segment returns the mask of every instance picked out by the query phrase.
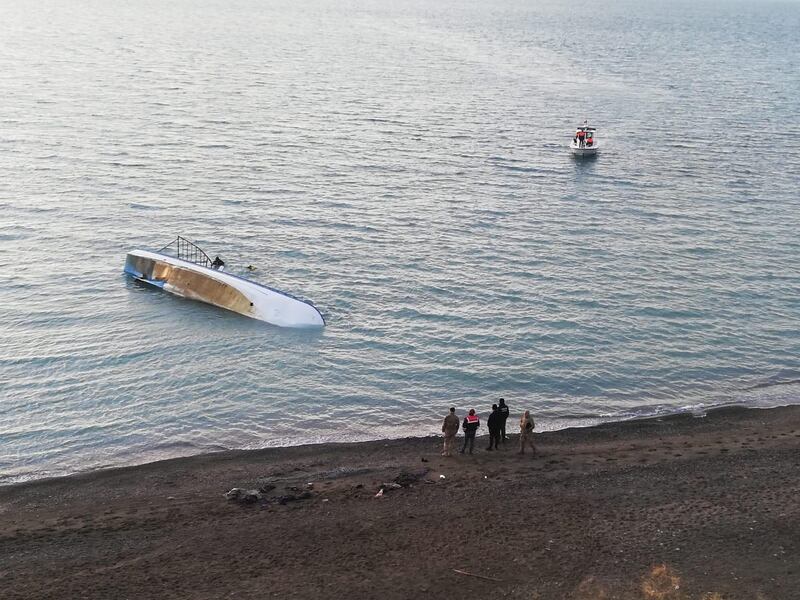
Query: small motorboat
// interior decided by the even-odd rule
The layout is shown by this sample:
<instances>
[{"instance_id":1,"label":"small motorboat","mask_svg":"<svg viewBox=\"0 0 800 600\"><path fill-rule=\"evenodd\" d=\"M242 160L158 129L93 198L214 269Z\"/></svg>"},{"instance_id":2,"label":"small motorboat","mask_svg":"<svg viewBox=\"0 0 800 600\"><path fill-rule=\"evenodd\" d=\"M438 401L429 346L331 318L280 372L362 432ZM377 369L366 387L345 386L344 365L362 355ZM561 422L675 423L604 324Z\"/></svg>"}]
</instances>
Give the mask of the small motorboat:
<instances>
[{"instance_id":1,"label":"small motorboat","mask_svg":"<svg viewBox=\"0 0 800 600\"><path fill-rule=\"evenodd\" d=\"M570 148L572 155L580 157L595 156L599 151L596 132L596 128L588 126L588 121L584 121L583 125L577 127L576 132L570 144Z\"/></svg>"},{"instance_id":2,"label":"small motorboat","mask_svg":"<svg viewBox=\"0 0 800 600\"><path fill-rule=\"evenodd\" d=\"M124 271L139 281L152 285L179 296L203 302L282 327L316 327L325 325L324 319L318 309L311 303L281 291L225 271L225 263L218 256L213 260L197 245L180 236L175 240L158 251L134 250L127 253Z\"/></svg>"}]
</instances>

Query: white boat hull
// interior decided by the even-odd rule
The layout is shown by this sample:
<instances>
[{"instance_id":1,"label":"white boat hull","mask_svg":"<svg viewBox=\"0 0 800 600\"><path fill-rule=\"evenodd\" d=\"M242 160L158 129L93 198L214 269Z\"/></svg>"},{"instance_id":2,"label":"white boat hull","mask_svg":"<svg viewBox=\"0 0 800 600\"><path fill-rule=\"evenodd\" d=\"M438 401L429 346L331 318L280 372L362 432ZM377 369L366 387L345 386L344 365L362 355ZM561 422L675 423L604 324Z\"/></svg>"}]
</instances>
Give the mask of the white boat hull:
<instances>
[{"instance_id":1,"label":"white boat hull","mask_svg":"<svg viewBox=\"0 0 800 600\"><path fill-rule=\"evenodd\" d=\"M134 250L127 254L124 271L137 279L179 296L200 301L282 327L319 327L325 324L321 313L311 304L285 293L237 276L164 254L143 250Z\"/></svg>"},{"instance_id":2,"label":"white boat hull","mask_svg":"<svg viewBox=\"0 0 800 600\"><path fill-rule=\"evenodd\" d=\"M573 143L570 146L571 153L575 156L583 157L596 155L598 152L598 148L596 145L591 147L581 147Z\"/></svg>"}]
</instances>

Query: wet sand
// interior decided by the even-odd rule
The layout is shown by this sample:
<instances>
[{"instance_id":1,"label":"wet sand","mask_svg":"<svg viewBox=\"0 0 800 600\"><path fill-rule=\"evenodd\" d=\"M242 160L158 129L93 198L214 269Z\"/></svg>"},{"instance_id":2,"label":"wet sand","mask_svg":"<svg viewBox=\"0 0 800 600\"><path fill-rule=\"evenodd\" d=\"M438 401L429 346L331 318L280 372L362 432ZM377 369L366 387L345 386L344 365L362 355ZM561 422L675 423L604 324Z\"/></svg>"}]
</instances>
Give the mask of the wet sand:
<instances>
[{"instance_id":1,"label":"wet sand","mask_svg":"<svg viewBox=\"0 0 800 600\"><path fill-rule=\"evenodd\" d=\"M784 600L800 598L800 406L765 410L722 409L700 419L687 415L538 434L539 456L518 456L515 438L500 452L485 452L486 439L478 439L474 456L440 457L440 439L428 438L218 453L0 488L0 597L5 599L280 598L468 598L708 600ZM235 487L264 489L263 497L252 505L224 499L224 493ZM399 475L404 486L374 497L383 483L392 483Z\"/></svg>"}]
</instances>

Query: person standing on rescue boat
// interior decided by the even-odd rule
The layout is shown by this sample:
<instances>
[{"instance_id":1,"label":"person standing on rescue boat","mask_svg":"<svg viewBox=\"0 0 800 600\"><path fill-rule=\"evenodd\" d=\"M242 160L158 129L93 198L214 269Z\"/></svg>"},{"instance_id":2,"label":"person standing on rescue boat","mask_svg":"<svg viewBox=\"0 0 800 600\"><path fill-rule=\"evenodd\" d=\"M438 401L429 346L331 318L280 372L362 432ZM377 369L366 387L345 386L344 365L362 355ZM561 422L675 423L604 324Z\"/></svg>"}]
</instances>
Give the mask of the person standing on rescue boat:
<instances>
[{"instance_id":1,"label":"person standing on rescue boat","mask_svg":"<svg viewBox=\"0 0 800 600\"><path fill-rule=\"evenodd\" d=\"M459 428L459 420L455 413L455 408L451 407L448 415L444 419L442 427L442 431L444 435L444 443L442 456L452 456L452 452L455 442L455 438Z\"/></svg>"},{"instance_id":2,"label":"person standing on rescue boat","mask_svg":"<svg viewBox=\"0 0 800 600\"><path fill-rule=\"evenodd\" d=\"M508 438L506 435L506 422L508 418L509 414L509 408L506 404L504 398L499 398L499 410L501 417L501 440L505 443Z\"/></svg>"},{"instance_id":3,"label":"person standing on rescue boat","mask_svg":"<svg viewBox=\"0 0 800 600\"><path fill-rule=\"evenodd\" d=\"M492 451L494 449L499 449L498 445L501 437L502 419L501 414L498 408L497 404L492 404L492 412L489 417L487 423L490 437L488 451Z\"/></svg>"},{"instance_id":4,"label":"person standing on rescue boat","mask_svg":"<svg viewBox=\"0 0 800 600\"><path fill-rule=\"evenodd\" d=\"M464 419L462 423L462 428L465 434L464 444L460 452L463 455L469 443L469 453L473 454L474 443L476 435L476 432L480 425L479 418L475 413L475 409L470 409L468 414Z\"/></svg>"}]
</instances>

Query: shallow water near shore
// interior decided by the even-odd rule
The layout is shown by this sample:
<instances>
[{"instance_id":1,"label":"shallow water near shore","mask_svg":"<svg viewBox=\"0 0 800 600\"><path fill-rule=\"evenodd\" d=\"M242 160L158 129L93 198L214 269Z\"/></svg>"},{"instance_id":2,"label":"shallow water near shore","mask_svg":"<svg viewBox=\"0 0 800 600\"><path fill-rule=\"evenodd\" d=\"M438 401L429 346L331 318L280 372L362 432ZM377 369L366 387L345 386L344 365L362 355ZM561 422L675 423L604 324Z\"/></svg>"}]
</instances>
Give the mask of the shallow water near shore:
<instances>
[{"instance_id":1,"label":"shallow water near shore","mask_svg":"<svg viewBox=\"0 0 800 600\"><path fill-rule=\"evenodd\" d=\"M314 2L287 2L17 3L0 6L0 120L0 302L0 483L212 450L436 433L445 407L486 409L504 395L515 412L530 407L546 429L733 403L764 407L800 400L800 149L791 130L800 108L799 48L800 4L759 2L592 3ZM158 248L179 234L193 239L238 271L253 263L252 278L313 300L329 324L321 331L283 330L135 284L121 273L127 249ZM573 127L587 117L598 127L603 152L596 160L576 161L566 151Z\"/></svg>"}]
</instances>

